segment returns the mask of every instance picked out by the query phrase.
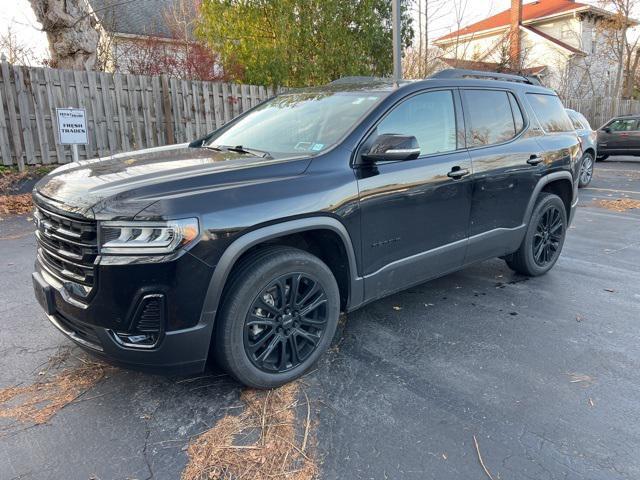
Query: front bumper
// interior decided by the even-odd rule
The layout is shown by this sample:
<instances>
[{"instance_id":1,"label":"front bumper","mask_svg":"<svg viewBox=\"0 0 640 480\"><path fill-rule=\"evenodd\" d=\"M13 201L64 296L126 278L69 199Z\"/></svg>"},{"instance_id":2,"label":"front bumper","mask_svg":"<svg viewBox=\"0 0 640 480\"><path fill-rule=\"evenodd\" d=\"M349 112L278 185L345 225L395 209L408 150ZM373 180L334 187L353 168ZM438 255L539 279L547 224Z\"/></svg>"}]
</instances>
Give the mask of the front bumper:
<instances>
[{"instance_id":1,"label":"front bumper","mask_svg":"<svg viewBox=\"0 0 640 480\"><path fill-rule=\"evenodd\" d=\"M61 333L87 351L112 363L153 372L188 374L201 372L206 365L213 328L214 312L203 312L204 296L202 288L197 288L191 283L195 278L206 289L212 270L188 254L175 262L187 264L189 273L181 278L177 278L185 270L170 263L165 264L167 275L158 275L159 265L113 266L97 269L97 284L89 302L83 304L70 296L67 289L59 283L36 260L36 270L32 275L34 292L48 319ZM152 346L130 346L123 343L120 334L135 333L136 316L140 306L150 292L159 292L166 301L165 314L162 318L162 327L157 343ZM147 275L141 275L139 269L146 270Z\"/></svg>"}]
</instances>

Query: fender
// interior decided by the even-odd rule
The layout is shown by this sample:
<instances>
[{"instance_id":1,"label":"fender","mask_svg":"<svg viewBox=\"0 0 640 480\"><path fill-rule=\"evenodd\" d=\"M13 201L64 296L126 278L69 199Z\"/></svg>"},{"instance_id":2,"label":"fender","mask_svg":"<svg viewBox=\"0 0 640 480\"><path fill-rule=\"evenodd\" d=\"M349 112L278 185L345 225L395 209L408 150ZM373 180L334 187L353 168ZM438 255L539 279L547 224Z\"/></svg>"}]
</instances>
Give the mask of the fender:
<instances>
[{"instance_id":1,"label":"fender","mask_svg":"<svg viewBox=\"0 0 640 480\"><path fill-rule=\"evenodd\" d=\"M558 172L554 172L546 175L541 178L536 185L528 203L528 205L523 218L523 224L527 225L532 214L535 203L540 193L545 186L554 181L567 179L572 184L572 194L571 207L573 208L576 202L577 192L573 177L569 171L560 171Z\"/></svg>"},{"instance_id":2,"label":"fender","mask_svg":"<svg viewBox=\"0 0 640 480\"><path fill-rule=\"evenodd\" d=\"M202 318L214 318L218 309L223 289L233 267L242 254L255 245L282 236L305 231L322 229L334 231L342 240L348 257L350 282L349 287L349 296L347 302L347 309L350 310L362 303L364 294L363 279L357 276L357 268L354 249L349 235L343 224L334 218L326 216L314 216L275 224L254 230L242 235L232 243L224 252L214 270L207 292L203 309Z\"/></svg>"}]
</instances>

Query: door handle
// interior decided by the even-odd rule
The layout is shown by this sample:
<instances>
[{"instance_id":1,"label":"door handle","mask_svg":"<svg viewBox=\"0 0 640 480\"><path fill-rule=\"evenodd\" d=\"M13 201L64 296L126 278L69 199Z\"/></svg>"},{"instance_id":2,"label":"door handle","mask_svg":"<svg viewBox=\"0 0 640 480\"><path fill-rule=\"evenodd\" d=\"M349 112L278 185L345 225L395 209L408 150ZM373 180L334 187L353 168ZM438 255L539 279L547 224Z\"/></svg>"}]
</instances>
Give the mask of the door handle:
<instances>
[{"instance_id":1,"label":"door handle","mask_svg":"<svg viewBox=\"0 0 640 480\"><path fill-rule=\"evenodd\" d=\"M447 174L447 176L453 179L459 179L469 174L469 170L465 169L461 169L460 167L453 167L451 171Z\"/></svg>"},{"instance_id":2,"label":"door handle","mask_svg":"<svg viewBox=\"0 0 640 480\"><path fill-rule=\"evenodd\" d=\"M529 159L527 161L528 164L534 166L539 164L543 162L543 158L535 154L533 155L531 155Z\"/></svg>"}]
</instances>

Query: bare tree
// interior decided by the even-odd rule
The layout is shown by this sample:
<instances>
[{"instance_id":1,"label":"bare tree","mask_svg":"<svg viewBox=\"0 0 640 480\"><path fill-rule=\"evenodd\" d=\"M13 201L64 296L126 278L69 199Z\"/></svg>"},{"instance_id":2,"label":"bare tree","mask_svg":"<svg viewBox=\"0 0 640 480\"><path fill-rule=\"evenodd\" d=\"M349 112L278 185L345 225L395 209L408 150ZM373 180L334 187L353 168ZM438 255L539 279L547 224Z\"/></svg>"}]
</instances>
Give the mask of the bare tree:
<instances>
[{"instance_id":1,"label":"bare tree","mask_svg":"<svg viewBox=\"0 0 640 480\"><path fill-rule=\"evenodd\" d=\"M100 37L94 17L90 14L85 0L29 0L37 19L42 25L42 29L47 35L51 57L50 65L58 68L80 70L92 70L96 69L97 50Z\"/></svg>"},{"instance_id":2,"label":"bare tree","mask_svg":"<svg viewBox=\"0 0 640 480\"><path fill-rule=\"evenodd\" d=\"M634 71L633 67L637 68L640 61L636 53L638 40L631 42L629 38L630 29L636 24L632 17L640 5L640 0L599 0L600 7L613 11L613 15L602 22L601 26L617 63L616 72L612 95L617 98L622 93L629 97L633 92Z\"/></svg>"},{"instance_id":3,"label":"bare tree","mask_svg":"<svg viewBox=\"0 0 640 480\"><path fill-rule=\"evenodd\" d=\"M14 31L10 25L5 32L0 32L0 56L4 55L9 63L30 66L38 65L42 63L42 59L37 58L37 56L33 48L29 47Z\"/></svg>"}]
</instances>

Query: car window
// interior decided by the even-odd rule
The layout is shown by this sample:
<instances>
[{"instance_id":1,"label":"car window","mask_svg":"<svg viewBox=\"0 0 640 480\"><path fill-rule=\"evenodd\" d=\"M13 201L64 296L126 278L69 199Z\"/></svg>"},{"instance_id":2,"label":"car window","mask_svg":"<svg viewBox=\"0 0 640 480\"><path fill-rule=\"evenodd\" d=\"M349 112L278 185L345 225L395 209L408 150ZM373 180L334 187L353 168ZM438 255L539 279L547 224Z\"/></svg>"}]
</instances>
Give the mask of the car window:
<instances>
[{"instance_id":1,"label":"car window","mask_svg":"<svg viewBox=\"0 0 640 480\"><path fill-rule=\"evenodd\" d=\"M468 123L468 145L472 147L501 143L512 138L518 133L510 100L506 91L481 90L463 90L462 93L465 100L465 111Z\"/></svg>"},{"instance_id":2,"label":"car window","mask_svg":"<svg viewBox=\"0 0 640 480\"><path fill-rule=\"evenodd\" d=\"M579 112L574 112L574 113L580 122L587 130L591 130L591 126L589 122L584 115L583 115Z\"/></svg>"},{"instance_id":3,"label":"car window","mask_svg":"<svg viewBox=\"0 0 640 480\"><path fill-rule=\"evenodd\" d=\"M578 117L575 114L571 112L567 112L574 128L577 130L581 130L585 128Z\"/></svg>"},{"instance_id":4,"label":"car window","mask_svg":"<svg viewBox=\"0 0 640 480\"><path fill-rule=\"evenodd\" d=\"M607 126L613 131L631 131L637 129L637 121L634 119L619 119L612 122Z\"/></svg>"},{"instance_id":5,"label":"car window","mask_svg":"<svg viewBox=\"0 0 640 480\"><path fill-rule=\"evenodd\" d=\"M262 104L242 117L235 120L215 134L207 144L211 146L237 146L269 152L275 158L293 155L316 155L337 144L376 104L384 94L373 92L334 92L329 90L316 92L297 92L280 95Z\"/></svg>"},{"instance_id":6,"label":"car window","mask_svg":"<svg viewBox=\"0 0 640 480\"><path fill-rule=\"evenodd\" d=\"M392 110L380 123L377 128L377 134L391 134L412 135L416 137L422 155L426 155L453 151L457 149L455 109L452 92L446 89L445 91L434 91L416 95L406 100Z\"/></svg>"},{"instance_id":7,"label":"car window","mask_svg":"<svg viewBox=\"0 0 640 480\"><path fill-rule=\"evenodd\" d=\"M574 131L574 127L565 110L560 100L556 95L544 94L536 94L528 93L527 96L542 128L549 133Z\"/></svg>"}]
</instances>

